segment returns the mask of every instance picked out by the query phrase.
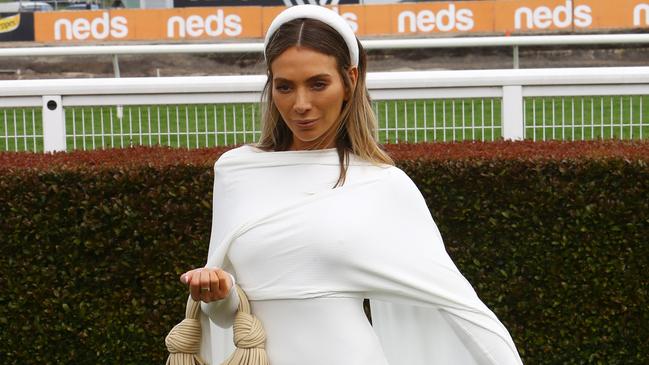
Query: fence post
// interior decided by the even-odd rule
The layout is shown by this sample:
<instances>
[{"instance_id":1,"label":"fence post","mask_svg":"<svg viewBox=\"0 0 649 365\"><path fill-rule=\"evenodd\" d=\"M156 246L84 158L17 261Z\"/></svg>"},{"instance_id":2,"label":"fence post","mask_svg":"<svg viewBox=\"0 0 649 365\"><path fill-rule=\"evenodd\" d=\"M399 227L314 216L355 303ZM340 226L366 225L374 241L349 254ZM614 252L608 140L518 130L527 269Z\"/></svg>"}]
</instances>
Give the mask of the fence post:
<instances>
[{"instance_id":1,"label":"fence post","mask_svg":"<svg viewBox=\"0 0 649 365\"><path fill-rule=\"evenodd\" d=\"M519 63L519 46L517 45L516 44L513 48L513 68L515 69L519 69L520 64Z\"/></svg>"},{"instance_id":2,"label":"fence post","mask_svg":"<svg viewBox=\"0 0 649 365\"><path fill-rule=\"evenodd\" d=\"M502 135L505 140L520 140L524 139L523 101L522 90L522 86L503 86L502 127Z\"/></svg>"},{"instance_id":3,"label":"fence post","mask_svg":"<svg viewBox=\"0 0 649 365\"><path fill-rule=\"evenodd\" d=\"M120 78L121 76L118 56L119 55L115 54L112 57L113 62L114 74L115 78ZM123 106L121 105L117 105L116 107L117 117L121 123L123 116Z\"/></svg>"},{"instance_id":4,"label":"fence post","mask_svg":"<svg viewBox=\"0 0 649 365\"><path fill-rule=\"evenodd\" d=\"M60 95L53 96L42 96L43 104L42 108L43 124L44 152L66 151L66 137L64 113Z\"/></svg>"},{"instance_id":5,"label":"fence post","mask_svg":"<svg viewBox=\"0 0 649 365\"><path fill-rule=\"evenodd\" d=\"M121 77L120 72L118 55L116 54L115 53L112 57L112 61L114 72L114 74L115 78L119 78Z\"/></svg>"}]
</instances>

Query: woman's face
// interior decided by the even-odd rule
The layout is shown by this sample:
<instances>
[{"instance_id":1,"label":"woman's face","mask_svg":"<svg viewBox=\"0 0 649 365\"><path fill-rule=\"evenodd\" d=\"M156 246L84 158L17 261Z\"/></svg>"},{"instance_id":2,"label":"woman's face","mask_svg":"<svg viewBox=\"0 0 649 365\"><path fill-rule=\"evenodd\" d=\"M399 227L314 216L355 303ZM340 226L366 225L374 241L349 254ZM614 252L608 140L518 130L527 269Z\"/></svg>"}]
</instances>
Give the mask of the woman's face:
<instances>
[{"instance_id":1,"label":"woman's face","mask_svg":"<svg viewBox=\"0 0 649 365\"><path fill-rule=\"evenodd\" d=\"M337 128L338 119L341 113L343 101L347 100L347 93L342 79L338 71L337 62L334 57L303 47L293 47L289 48L277 57L271 64L272 78L272 99L280 114L293 134L293 139L290 150L299 150L317 148L330 148L335 146L335 134L332 129ZM349 71L353 84L356 78L356 67Z\"/></svg>"}]
</instances>

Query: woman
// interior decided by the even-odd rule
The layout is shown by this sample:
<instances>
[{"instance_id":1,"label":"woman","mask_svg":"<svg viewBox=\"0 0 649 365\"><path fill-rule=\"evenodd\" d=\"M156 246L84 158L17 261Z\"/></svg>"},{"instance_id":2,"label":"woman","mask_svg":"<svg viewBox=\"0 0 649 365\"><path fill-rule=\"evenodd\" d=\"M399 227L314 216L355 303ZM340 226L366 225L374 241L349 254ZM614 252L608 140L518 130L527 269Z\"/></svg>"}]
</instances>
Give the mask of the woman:
<instances>
[{"instance_id":1,"label":"woman","mask_svg":"<svg viewBox=\"0 0 649 365\"><path fill-rule=\"evenodd\" d=\"M288 8L275 19L266 35L265 52L269 78L264 91L267 105L260 144L236 148L222 155L215 165L213 226L206 268L185 272L180 280L189 286L192 299L201 302L202 341L201 354L209 364L220 364L233 347L225 341L240 300L233 286L235 282L247 293L253 313L259 319L267 334L266 351L271 365L340 365L521 364L520 358L506 329L480 300L449 258L421 194L410 180L376 144L376 125L365 84L366 62L364 50L345 21L334 12L318 6L305 5ZM363 298L371 298L373 326L366 320L362 305Z\"/></svg>"}]
</instances>

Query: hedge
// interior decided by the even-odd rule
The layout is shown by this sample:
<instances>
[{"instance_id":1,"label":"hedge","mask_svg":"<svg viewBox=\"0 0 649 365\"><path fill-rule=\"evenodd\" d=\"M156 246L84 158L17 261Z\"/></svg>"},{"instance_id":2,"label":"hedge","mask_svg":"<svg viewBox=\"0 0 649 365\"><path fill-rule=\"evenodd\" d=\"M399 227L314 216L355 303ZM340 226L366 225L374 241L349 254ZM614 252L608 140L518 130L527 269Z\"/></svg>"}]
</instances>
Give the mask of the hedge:
<instances>
[{"instance_id":1,"label":"hedge","mask_svg":"<svg viewBox=\"0 0 649 365\"><path fill-rule=\"evenodd\" d=\"M449 253L485 302L508 327L526 364L647 364L649 351L649 276L645 273L649 266L649 142L610 142L474 142L385 146L389 152L420 188L442 233ZM212 164L225 149L182 150L158 147L46 154L0 153L0 364L161 364L167 356L163 340L170 328L183 318L186 290L178 281L180 273L205 263L211 221Z\"/></svg>"}]
</instances>

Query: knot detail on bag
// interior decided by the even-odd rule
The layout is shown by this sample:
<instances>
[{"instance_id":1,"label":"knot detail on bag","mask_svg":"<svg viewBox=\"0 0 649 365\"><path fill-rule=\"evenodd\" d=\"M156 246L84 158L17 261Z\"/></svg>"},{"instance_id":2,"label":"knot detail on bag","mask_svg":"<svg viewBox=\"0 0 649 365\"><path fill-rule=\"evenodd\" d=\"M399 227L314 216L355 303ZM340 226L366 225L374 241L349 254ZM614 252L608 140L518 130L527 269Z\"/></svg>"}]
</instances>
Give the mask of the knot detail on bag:
<instances>
[{"instance_id":1,"label":"knot detail on bag","mask_svg":"<svg viewBox=\"0 0 649 365\"><path fill-rule=\"evenodd\" d=\"M265 348L266 336L261 322L252 314L242 312L238 312L235 317L234 324L233 323L234 340L235 346L242 349Z\"/></svg>"},{"instance_id":2,"label":"knot detail on bag","mask_svg":"<svg viewBox=\"0 0 649 365\"><path fill-rule=\"evenodd\" d=\"M169 353L186 353L195 354L200 350L201 334L201 324L199 320L195 319L186 319L174 326L165 339L165 343Z\"/></svg>"},{"instance_id":3,"label":"knot detail on bag","mask_svg":"<svg viewBox=\"0 0 649 365\"><path fill-rule=\"evenodd\" d=\"M238 285L234 285L240 300L238 310L236 314L233 326L234 338L236 349L232 355L221 364L223 365L269 365L269 362L265 347L266 336L260 321L252 314L248 299L244 291Z\"/></svg>"},{"instance_id":4,"label":"knot detail on bag","mask_svg":"<svg viewBox=\"0 0 649 365\"><path fill-rule=\"evenodd\" d=\"M178 324L174 326L165 339L166 346L170 354L165 365L205 365L205 361L198 355L200 349L201 339L201 325L198 312L200 308L200 303L193 300L190 295L188 299L186 307L186 318Z\"/></svg>"}]
</instances>

